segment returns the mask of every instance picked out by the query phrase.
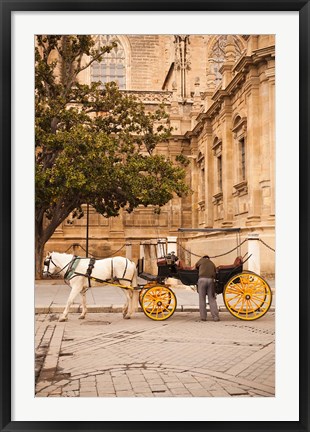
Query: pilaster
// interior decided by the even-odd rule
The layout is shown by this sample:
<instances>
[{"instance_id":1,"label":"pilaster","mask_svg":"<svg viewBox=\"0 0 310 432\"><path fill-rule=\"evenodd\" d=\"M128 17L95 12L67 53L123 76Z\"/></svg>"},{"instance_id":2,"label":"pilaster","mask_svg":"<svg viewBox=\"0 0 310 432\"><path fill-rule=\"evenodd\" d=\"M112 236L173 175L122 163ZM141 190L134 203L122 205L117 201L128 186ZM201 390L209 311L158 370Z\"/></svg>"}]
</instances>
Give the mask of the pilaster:
<instances>
[{"instance_id":1,"label":"pilaster","mask_svg":"<svg viewBox=\"0 0 310 432\"><path fill-rule=\"evenodd\" d=\"M227 43L225 49L225 60L223 64L220 69L220 73L222 74L222 89L226 89L232 78L232 70L234 66L235 62L236 53L235 52L235 46L233 42L233 38L230 34L227 38Z\"/></svg>"},{"instance_id":2,"label":"pilaster","mask_svg":"<svg viewBox=\"0 0 310 432\"><path fill-rule=\"evenodd\" d=\"M214 192L214 154L212 148L212 128L210 120L207 120L205 139L205 169L206 175L205 198L205 210L206 214L205 215L206 227L213 227L214 223L214 205L212 199Z\"/></svg>"},{"instance_id":3,"label":"pilaster","mask_svg":"<svg viewBox=\"0 0 310 432\"><path fill-rule=\"evenodd\" d=\"M200 91L200 78L196 76L195 83L195 90L193 99L193 103L190 115L191 119L191 130L193 130L197 123L197 117L199 114L203 109L203 104Z\"/></svg>"},{"instance_id":4,"label":"pilaster","mask_svg":"<svg viewBox=\"0 0 310 432\"><path fill-rule=\"evenodd\" d=\"M225 98L222 107L222 142L223 150L222 154L223 166L223 209L224 211L222 225L226 227L232 226L233 214L233 198L232 194L233 188L233 158L234 154L233 149L232 121L232 111L231 102L229 98Z\"/></svg>"},{"instance_id":5,"label":"pilaster","mask_svg":"<svg viewBox=\"0 0 310 432\"><path fill-rule=\"evenodd\" d=\"M270 153L270 158L269 162L270 168L270 218L274 221L275 213L275 59L268 61L268 67L266 71L266 76L268 77L269 93L269 111L270 115L269 122L269 131Z\"/></svg>"},{"instance_id":6,"label":"pilaster","mask_svg":"<svg viewBox=\"0 0 310 432\"><path fill-rule=\"evenodd\" d=\"M260 221L261 205L261 190L259 182L260 180L260 168L261 170L260 160L261 156L260 127L259 96L259 80L256 68L251 66L248 75L246 96L247 114L247 147L249 156L248 159L248 177L250 178L248 190L249 194L249 210L246 224L250 226Z\"/></svg>"},{"instance_id":7,"label":"pilaster","mask_svg":"<svg viewBox=\"0 0 310 432\"><path fill-rule=\"evenodd\" d=\"M261 111L261 132L260 136L261 146L260 171L260 182L262 197L262 206L261 208L262 218L266 219L270 213L271 196L270 191L270 117L269 94L269 86L268 79L263 71L260 75L260 106L265 108Z\"/></svg>"}]
</instances>

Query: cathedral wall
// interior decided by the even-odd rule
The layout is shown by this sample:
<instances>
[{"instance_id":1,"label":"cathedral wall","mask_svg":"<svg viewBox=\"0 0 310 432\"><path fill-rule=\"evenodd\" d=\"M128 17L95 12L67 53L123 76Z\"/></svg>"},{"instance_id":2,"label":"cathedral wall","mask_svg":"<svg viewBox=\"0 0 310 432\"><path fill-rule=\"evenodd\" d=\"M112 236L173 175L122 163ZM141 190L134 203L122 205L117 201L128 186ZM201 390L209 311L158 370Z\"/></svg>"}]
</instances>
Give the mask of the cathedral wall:
<instances>
[{"instance_id":1,"label":"cathedral wall","mask_svg":"<svg viewBox=\"0 0 310 432\"><path fill-rule=\"evenodd\" d=\"M132 214L123 213L117 218L106 219L91 211L89 233L89 253L103 258L114 253L130 256L136 261L143 252L153 259L156 255L155 243L160 239L178 235L178 228L183 227L203 228L208 227L242 227L242 239L246 239L249 233L257 232L262 240L274 248L275 203L275 132L275 107L274 103L275 83L274 35L261 35L244 38L210 35L190 35L183 79L177 67L176 46L173 35L123 35L130 60L127 90L138 91L147 98L146 107L154 110L163 99L170 114L173 137L169 143L159 144L157 152L171 158L181 152L189 157L190 162L187 172L187 180L193 193L182 199L176 197L163 207L160 215L155 215L152 207L136 209ZM70 247L80 254L85 254L86 216L79 220L65 221L47 244L47 249L63 251ZM183 236L184 245L196 255L217 255L236 247L236 235L209 235ZM268 274L274 273L275 253L261 243L261 272ZM230 264L236 252L215 259L216 264ZM183 254L188 264L194 264L195 256ZM242 249L242 254L247 251L246 242ZM161 92L164 82L167 92ZM183 253L179 247L178 254Z\"/></svg>"},{"instance_id":2,"label":"cathedral wall","mask_svg":"<svg viewBox=\"0 0 310 432\"><path fill-rule=\"evenodd\" d=\"M132 35L128 37L131 50L131 90L161 90L164 77L168 69L168 60L165 61L165 38L160 38L159 35Z\"/></svg>"}]
</instances>

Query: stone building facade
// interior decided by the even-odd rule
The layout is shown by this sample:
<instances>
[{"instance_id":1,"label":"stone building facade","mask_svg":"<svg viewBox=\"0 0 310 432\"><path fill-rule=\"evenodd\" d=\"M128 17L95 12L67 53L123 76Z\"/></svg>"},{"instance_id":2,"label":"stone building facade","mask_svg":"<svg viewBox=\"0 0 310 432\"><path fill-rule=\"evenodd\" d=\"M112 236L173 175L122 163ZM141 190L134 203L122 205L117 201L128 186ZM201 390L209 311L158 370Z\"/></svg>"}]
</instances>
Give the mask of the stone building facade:
<instances>
[{"instance_id":1,"label":"stone building facade","mask_svg":"<svg viewBox=\"0 0 310 432\"><path fill-rule=\"evenodd\" d=\"M157 152L171 157L181 152L190 158L187 176L192 192L188 197L180 199L176 197L164 207L159 215L155 214L152 208L138 208L131 214L121 214L116 218L106 219L89 209L89 253L102 258L117 253L135 259L145 255L148 270L152 271L156 256L161 255L164 248L173 249L189 264L193 264L200 256L207 253L211 256L224 255L213 260L217 263L230 263L238 253L245 254L249 248L249 236L254 233L261 240L259 244L261 274L274 274L275 260L275 40L273 35L120 35L116 36L96 35L96 43L104 44L112 38L117 38L118 47L104 58L102 64L95 64L81 74L80 80L87 83L96 80L116 81L124 92L134 93L150 111L155 109L162 102L169 113L173 134L170 142L157 146ZM79 220L69 219L60 226L47 244L45 248L63 251L70 250L81 255L86 252L86 216ZM180 228L242 228L238 234L230 232L178 232Z\"/></svg>"}]
</instances>

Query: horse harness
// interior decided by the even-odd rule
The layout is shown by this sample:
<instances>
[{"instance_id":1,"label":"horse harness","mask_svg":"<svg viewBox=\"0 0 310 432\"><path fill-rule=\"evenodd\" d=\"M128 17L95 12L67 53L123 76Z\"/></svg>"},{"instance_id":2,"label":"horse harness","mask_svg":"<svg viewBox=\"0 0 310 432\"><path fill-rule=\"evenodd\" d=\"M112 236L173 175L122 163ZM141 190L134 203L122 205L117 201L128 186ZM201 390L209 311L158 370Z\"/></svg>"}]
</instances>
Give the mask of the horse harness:
<instances>
[{"instance_id":1,"label":"horse harness","mask_svg":"<svg viewBox=\"0 0 310 432\"><path fill-rule=\"evenodd\" d=\"M128 264L128 260L126 257L126 263L122 278L117 278L114 274L114 270L113 257L111 260L111 278L105 280L92 276L92 271L95 266L96 258L90 258L87 270L86 269L86 274L80 273L75 271L79 261L82 258L75 256L72 260L64 277L65 280L69 280L75 277L79 276L83 276L88 278L88 284L91 289L91 279L99 283L106 283L110 282L115 283L119 283L120 280L125 281L132 282L132 279L125 278L127 272Z\"/></svg>"}]
</instances>

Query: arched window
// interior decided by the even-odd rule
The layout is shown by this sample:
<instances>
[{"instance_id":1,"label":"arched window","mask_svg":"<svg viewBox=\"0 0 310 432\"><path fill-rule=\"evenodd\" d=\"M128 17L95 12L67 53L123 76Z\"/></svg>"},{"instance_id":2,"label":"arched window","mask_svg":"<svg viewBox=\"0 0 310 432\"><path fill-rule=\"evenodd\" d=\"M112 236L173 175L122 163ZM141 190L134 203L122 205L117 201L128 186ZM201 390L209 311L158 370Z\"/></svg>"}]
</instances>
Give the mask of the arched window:
<instances>
[{"instance_id":1,"label":"arched window","mask_svg":"<svg viewBox=\"0 0 310 432\"><path fill-rule=\"evenodd\" d=\"M103 84L110 82L116 82L120 89L126 89L126 84L125 51L120 41L117 36L111 35L96 35L95 38L95 47L97 48L111 44L113 41L117 42L117 47L112 49L109 53L104 53L102 62L94 62L91 67L91 82L97 82L99 81Z\"/></svg>"},{"instance_id":2,"label":"arched window","mask_svg":"<svg viewBox=\"0 0 310 432\"><path fill-rule=\"evenodd\" d=\"M210 72L215 75L215 85L217 86L221 80L222 76L220 72L220 69L224 62L225 58L225 48L227 44L227 35L222 35L217 37L215 42L212 47L211 52L209 56L209 64ZM234 36L233 35L233 39L235 47L236 60L239 59L244 49L242 44L238 37Z\"/></svg>"}]
</instances>

